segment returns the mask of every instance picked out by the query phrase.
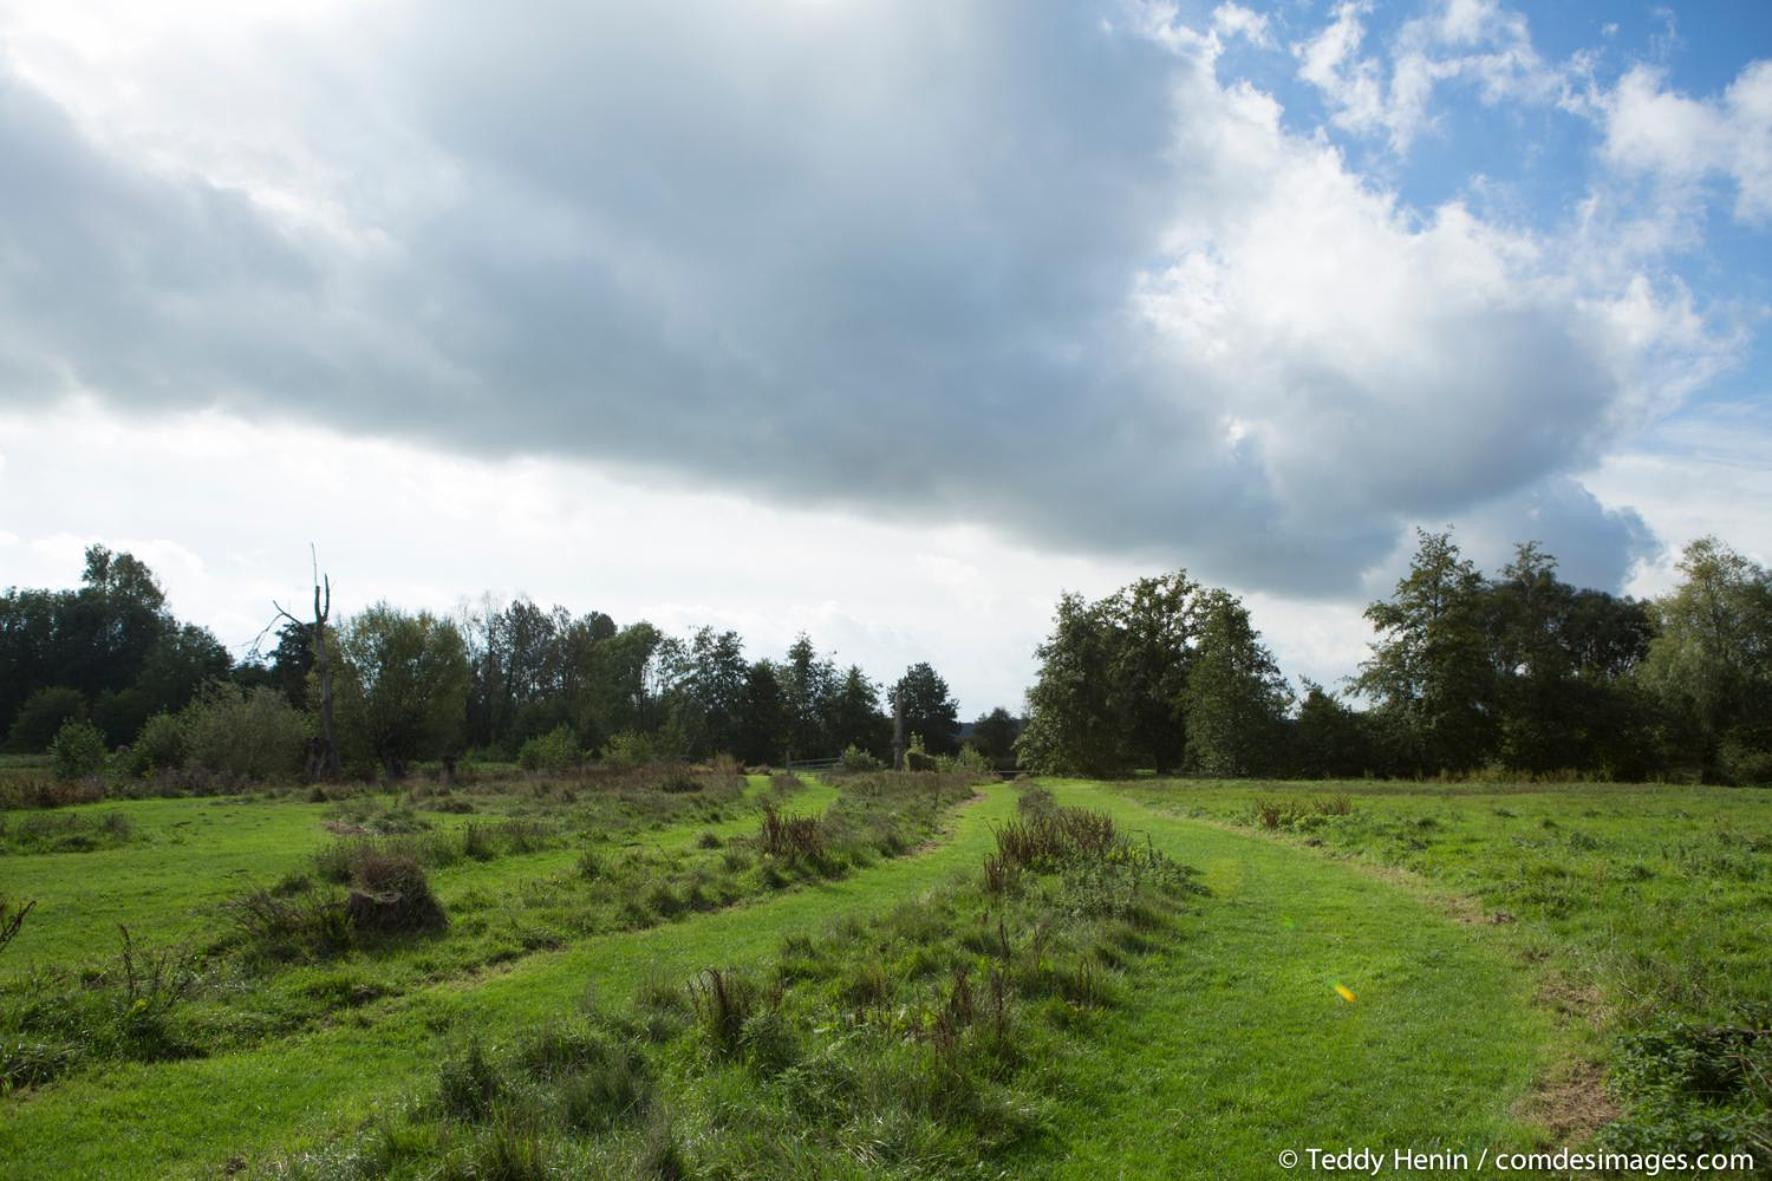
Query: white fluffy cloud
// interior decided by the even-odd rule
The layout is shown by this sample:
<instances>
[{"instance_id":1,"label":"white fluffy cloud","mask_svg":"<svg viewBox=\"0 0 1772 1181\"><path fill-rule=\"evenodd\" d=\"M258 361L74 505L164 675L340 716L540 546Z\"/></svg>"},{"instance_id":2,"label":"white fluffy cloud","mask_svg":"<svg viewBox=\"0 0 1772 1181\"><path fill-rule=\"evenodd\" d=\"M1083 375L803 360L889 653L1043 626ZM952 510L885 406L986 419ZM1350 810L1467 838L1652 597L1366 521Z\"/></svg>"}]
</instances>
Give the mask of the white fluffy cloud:
<instances>
[{"instance_id":1,"label":"white fluffy cloud","mask_svg":"<svg viewBox=\"0 0 1772 1181\"><path fill-rule=\"evenodd\" d=\"M1427 13L1403 23L1385 54L1366 52L1367 20L1374 8L1370 0L1342 0L1334 9L1333 19L1313 36L1292 45L1302 79L1320 90L1338 126L1357 133L1385 135L1392 150L1401 153L1434 124L1433 100L1437 87L1460 82L1474 88L1482 102L1493 104L1507 98L1538 102L1556 97L1565 87L1562 71L1543 60L1534 47L1525 17L1493 0L1435 0Z\"/></svg>"},{"instance_id":2,"label":"white fluffy cloud","mask_svg":"<svg viewBox=\"0 0 1772 1181\"><path fill-rule=\"evenodd\" d=\"M1598 102L1605 129L1604 153L1609 161L1623 171L1652 176L1676 189L1688 189L1710 178L1726 178L1735 188L1735 215L1743 221L1762 223L1772 214L1772 60L1753 62L1719 96L1709 100L1695 99L1669 88L1664 72L1644 64L1634 67Z\"/></svg>"},{"instance_id":3,"label":"white fluffy cloud","mask_svg":"<svg viewBox=\"0 0 1772 1181\"><path fill-rule=\"evenodd\" d=\"M1656 548L1615 477L1598 499L1588 490L1629 441L1740 352L1668 265L1666 226L1593 198L1553 226L1506 222L1457 201L1418 209L1350 163L1324 129L1298 129L1267 90L1224 72L1227 46L1273 51L1282 18L1229 2L1189 24L1159 6L759 2L645 6L123 4L100 0L6 7L0 0L0 243L1 583L49 578L91 536L142 546L202 617L236 640L310 537L393 599L442 607L487 585L663 621L733 623L770 650L801 626L883 672L902 659L945 654L970 704L1011 700L1058 589L1102 593L1138 571L1173 563L1250 592L1297 671L1332 678L1363 635L1353 597L1381 589L1417 525L1460 521L1481 557L1519 537L1546 540L1581 580L1615 585ZM1482 102L1567 100L1565 72L1540 59L1523 18L1489 0L1442 0L1373 45L1363 4L1344 3L1292 49L1340 128L1405 149L1435 127L1437 97L1462 89ZM1646 73L1568 104L1607 118L1606 161L1688 183L1727 173L1751 214L1766 172L1744 136L1767 106L1759 66L1714 102L1683 98ZM39 456L46 422L108 441L76 467L92 496L68 509ZM229 447L276 454L274 464L222 461Z\"/></svg>"}]
</instances>

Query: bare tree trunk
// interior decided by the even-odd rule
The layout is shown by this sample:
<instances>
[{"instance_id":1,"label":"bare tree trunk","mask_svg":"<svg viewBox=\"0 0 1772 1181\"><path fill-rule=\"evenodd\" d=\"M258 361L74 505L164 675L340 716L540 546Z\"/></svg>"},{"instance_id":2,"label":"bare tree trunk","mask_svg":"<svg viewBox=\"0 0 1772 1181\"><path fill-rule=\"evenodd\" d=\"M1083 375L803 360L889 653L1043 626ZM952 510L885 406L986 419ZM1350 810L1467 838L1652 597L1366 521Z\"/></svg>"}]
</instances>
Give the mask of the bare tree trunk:
<instances>
[{"instance_id":1,"label":"bare tree trunk","mask_svg":"<svg viewBox=\"0 0 1772 1181\"><path fill-rule=\"evenodd\" d=\"M330 583L328 575L324 579L325 600L322 606L322 586L317 584L314 589L314 606L315 620L313 631L315 666L320 685L320 713L324 748L323 752L322 773L325 778L336 779L342 776L342 766L335 732L333 684L325 627L330 615Z\"/></svg>"},{"instance_id":2,"label":"bare tree trunk","mask_svg":"<svg viewBox=\"0 0 1772 1181\"><path fill-rule=\"evenodd\" d=\"M893 769L901 771L905 769L905 749L904 718L902 701L894 701Z\"/></svg>"},{"instance_id":3,"label":"bare tree trunk","mask_svg":"<svg viewBox=\"0 0 1772 1181\"><path fill-rule=\"evenodd\" d=\"M273 600L278 617L296 626L310 629L314 673L318 678L320 690L321 748L316 758L310 753L310 773L321 779L334 780L342 778L342 765L335 731L333 684L329 649L326 640L326 625L330 617L330 579L317 571L317 556L313 556L314 581L313 596L313 621L311 625L299 620ZM275 618L265 632L277 624Z\"/></svg>"}]
</instances>

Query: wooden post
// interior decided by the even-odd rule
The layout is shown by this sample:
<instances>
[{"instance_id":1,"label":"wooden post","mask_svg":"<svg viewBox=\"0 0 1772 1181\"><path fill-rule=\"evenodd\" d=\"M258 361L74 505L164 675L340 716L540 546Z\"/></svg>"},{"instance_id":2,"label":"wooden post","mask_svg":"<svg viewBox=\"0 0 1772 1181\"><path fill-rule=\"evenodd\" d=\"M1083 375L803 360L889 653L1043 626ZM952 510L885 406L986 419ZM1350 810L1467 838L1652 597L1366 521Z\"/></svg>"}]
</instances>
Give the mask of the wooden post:
<instances>
[{"instance_id":1,"label":"wooden post","mask_svg":"<svg viewBox=\"0 0 1772 1181\"><path fill-rule=\"evenodd\" d=\"M894 700L893 770L903 771L905 767L905 742L903 709L902 700Z\"/></svg>"}]
</instances>

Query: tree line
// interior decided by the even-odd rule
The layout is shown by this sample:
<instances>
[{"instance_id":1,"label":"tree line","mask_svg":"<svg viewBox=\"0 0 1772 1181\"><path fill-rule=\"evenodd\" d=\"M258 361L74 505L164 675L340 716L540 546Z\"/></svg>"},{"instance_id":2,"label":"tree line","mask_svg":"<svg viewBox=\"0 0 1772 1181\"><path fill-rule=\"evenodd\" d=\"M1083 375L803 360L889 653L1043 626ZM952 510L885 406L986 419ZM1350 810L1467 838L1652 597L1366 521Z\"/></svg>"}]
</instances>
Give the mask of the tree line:
<instances>
[{"instance_id":1,"label":"tree line","mask_svg":"<svg viewBox=\"0 0 1772 1181\"><path fill-rule=\"evenodd\" d=\"M1449 532L1420 532L1411 565L1390 596L1364 612L1375 631L1368 658L1336 691L1308 681L1294 694L1237 596L1177 573L1140 580L1097 602L1072 593L1060 599L1052 632L1037 651L1039 668L1018 750L1025 764L1041 771L1113 776L1141 768L1217 776L1382 777L1460 775L1487 769L1538 776L1574 775L1629 780L1673 777L1732 783L1772 781L1772 575L1712 537L1690 544L1679 563L1682 583L1658 599L1640 600L1572 586L1557 577L1557 561L1534 542L1521 544L1506 567L1489 577L1462 555Z\"/></svg>"},{"instance_id":2,"label":"tree line","mask_svg":"<svg viewBox=\"0 0 1772 1181\"><path fill-rule=\"evenodd\" d=\"M1715 539L1696 541L1682 554L1679 586L1651 601L1575 587L1558 578L1555 558L1529 542L1491 576L1464 557L1448 532L1422 532L1406 575L1365 613L1375 632L1368 658L1337 687L1288 683L1239 597L1178 572L1141 579L1096 602L1071 593L1060 599L1021 718L1000 707L976 719L965 738L987 758L1041 771L1115 776L1143 769L1214 776L1419 777L1490 770L1529 775L1772 781L1772 574ZM378 603L335 626L282 616L269 650L237 662L207 629L174 618L152 570L130 554L89 548L79 588L8 591L0 599L0 731L13 751L43 751L70 722L89 728L94 749L128 747L139 771L192 762L238 778L326 771L315 750L321 682L331 683L339 754L354 774L401 774L417 760L612 757L641 762L728 754L755 765L851 756L884 761L894 756L894 712L928 756L955 755L963 733L949 685L929 663L915 664L889 685L822 652L803 634L779 657L750 658L738 633L706 627L675 637L644 621L620 625L607 614L487 599L449 616Z\"/></svg>"},{"instance_id":3,"label":"tree line","mask_svg":"<svg viewBox=\"0 0 1772 1181\"><path fill-rule=\"evenodd\" d=\"M135 744L139 763L188 756L191 733L235 729L280 752L273 765L313 764L320 691L316 626L331 666L339 753L353 771L399 774L416 761L476 756L508 761L544 738L549 750L591 755L611 751L637 760L700 759L724 752L756 765L837 757L848 751L884 762L893 756L895 710L902 714L904 734L933 756L959 751L958 707L944 678L928 663L915 663L888 686L854 665L842 667L801 634L781 658L749 659L739 634L705 627L679 638L643 621L620 626L606 613L488 600L450 616L377 603L333 627L282 613L268 648L237 662L209 630L176 620L152 571L136 557L94 545L87 552L81 587L58 591L13 588L0 597L0 729L11 751L43 751L69 721L91 726L109 748ZM979 733L1007 758L1015 735L986 717Z\"/></svg>"}]
</instances>

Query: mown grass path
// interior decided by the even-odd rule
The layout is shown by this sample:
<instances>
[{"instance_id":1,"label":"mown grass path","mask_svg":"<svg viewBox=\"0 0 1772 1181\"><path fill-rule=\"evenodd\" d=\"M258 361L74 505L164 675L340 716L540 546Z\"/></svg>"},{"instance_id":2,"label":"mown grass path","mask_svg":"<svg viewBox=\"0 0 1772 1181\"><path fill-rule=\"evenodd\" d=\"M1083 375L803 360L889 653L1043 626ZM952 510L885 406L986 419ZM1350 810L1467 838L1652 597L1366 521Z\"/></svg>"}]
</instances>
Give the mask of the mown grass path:
<instances>
[{"instance_id":1,"label":"mown grass path","mask_svg":"<svg viewBox=\"0 0 1772 1181\"><path fill-rule=\"evenodd\" d=\"M1449 921L1420 898L1388 882L1298 849L1149 810L1097 784L1055 783L1061 802L1105 809L1131 834L1200 869L1211 893L1184 922L1184 940L1165 956L1161 986L1142 991L1108 1018L1090 1055L1056 1065L1062 1091L1048 1137L1011 1166L1016 1176L1109 1178L1282 1176L1278 1152L1312 1147L1478 1151L1487 1143L1526 1148L1533 1134L1509 1115L1554 1050L1555 1032L1530 1001L1531 984L1474 930ZM212 1173L230 1157L301 1147L425 1085L442 1047L471 1030L494 1041L593 997L620 1004L653 972L676 980L706 965L750 962L770 954L784 935L844 915L879 914L959 872L972 872L991 845L991 826L1014 812L1014 791L997 786L953 814L945 840L916 855L876 865L839 882L795 890L657 928L599 937L527 958L501 973L438 985L351 1014L339 1024L250 1052L181 1063L127 1066L74 1080L8 1106L0 1123L0 1176L184 1176ZM1351 1005L1333 991L1338 982L1356 993Z\"/></svg>"},{"instance_id":2,"label":"mown grass path","mask_svg":"<svg viewBox=\"0 0 1772 1181\"><path fill-rule=\"evenodd\" d=\"M1211 893L1172 959L1163 984L1112 1017L1097 1053L1066 1068L1067 1095L1055 1117L1061 1149L1017 1165L1023 1175L1104 1179L1159 1177L1278 1177L1280 1152L1367 1147L1386 1153L1386 1176L1404 1175L1388 1159L1394 1149L1467 1150L1474 1166L1484 1145L1531 1148L1535 1134L1510 1115L1554 1051L1555 1035L1548 1015L1531 1005L1532 983L1474 928L1454 923L1419 897L1373 876L1277 843L1150 811L1100 785L1053 783L1059 801L1105 809L1128 831L1200 870ZM1357 996L1351 1005L1336 993L1337 982ZM1308 1159L1292 1172L1309 1173Z\"/></svg>"},{"instance_id":3,"label":"mown grass path","mask_svg":"<svg viewBox=\"0 0 1772 1181\"><path fill-rule=\"evenodd\" d=\"M664 926L591 938L557 952L536 953L503 972L438 985L353 1012L333 1026L245 1052L183 1062L123 1065L74 1079L5 1106L0 1122L0 1177L155 1177L213 1175L235 1154L251 1159L271 1149L289 1149L400 1100L427 1079L445 1045L471 1031L493 1041L594 999L621 1004L654 972L676 980L707 966L753 961L772 952L784 935L845 915L880 914L953 874L975 868L991 844L990 824L1014 812L1013 791L998 786L952 814L945 840L925 852L875 865L840 881L783 892ZM801 810L820 794L796 796L790 810Z\"/></svg>"},{"instance_id":4,"label":"mown grass path","mask_svg":"<svg viewBox=\"0 0 1772 1181\"><path fill-rule=\"evenodd\" d=\"M203 943L213 937L216 905L306 865L314 853L335 839L321 826L335 811L334 805L281 800L264 802L218 797L110 801L58 810L58 816L120 814L133 824L138 837L122 847L84 852L0 856L0 895L37 901L28 934L0 960L0 977L22 974L36 964L80 964L115 952L120 924L127 924L139 944ZM498 889L573 866L581 848L577 845L523 854L508 854L489 863L467 861L434 872L433 884L447 904L458 891L471 887ZM706 830L726 838L756 828L756 813L750 809L769 789L766 776L751 776L736 816L713 824L693 819L614 831L612 848L686 849ZM809 778L783 805L790 812L821 812L837 798L833 787ZM433 814L427 818L441 830L456 830L471 823L498 824L504 816ZM15 811L0 814L15 824L31 813Z\"/></svg>"}]
</instances>

